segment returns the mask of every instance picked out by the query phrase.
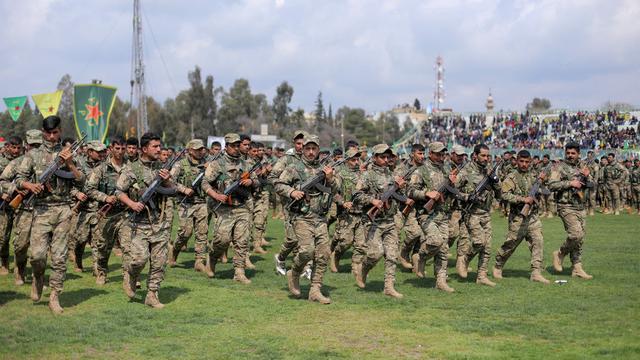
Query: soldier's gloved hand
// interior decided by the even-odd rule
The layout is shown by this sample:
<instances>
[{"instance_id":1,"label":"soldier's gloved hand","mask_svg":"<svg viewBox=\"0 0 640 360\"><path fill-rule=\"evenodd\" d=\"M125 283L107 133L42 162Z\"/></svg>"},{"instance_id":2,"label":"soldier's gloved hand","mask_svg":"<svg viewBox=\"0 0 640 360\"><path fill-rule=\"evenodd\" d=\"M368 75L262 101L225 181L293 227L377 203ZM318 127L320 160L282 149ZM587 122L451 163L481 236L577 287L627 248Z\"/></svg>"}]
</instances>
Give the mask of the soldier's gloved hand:
<instances>
[{"instance_id":1,"label":"soldier's gloved hand","mask_svg":"<svg viewBox=\"0 0 640 360\"><path fill-rule=\"evenodd\" d=\"M380 209L384 206L384 202L382 200L378 199L375 199L371 201L371 204L375 207L379 209Z\"/></svg>"},{"instance_id":2,"label":"soldier's gloved hand","mask_svg":"<svg viewBox=\"0 0 640 360\"><path fill-rule=\"evenodd\" d=\"M299 200L303 198L305 194L304 193L304 192L299 190L295 190L291 192L290 197L295 200Z\"/></svg>"},{"instance_id":3,"label":"soldier's gloved hand","mask_svg":"<svg viewBox=\"0 0 640 360\"><path fill-rule=\"evenodd\" d=\"M79 193L76 193L76 198L81 201L86 201L87 199L87 195L81 192L77 192Z\"/></svg>"},{"instance_id":4,"label":"soldier's gloved hand","mask_svg":"<svg viewBox=\"0 0 640 360\"><path fill-rule=\"evenodd\" d=\"M105 202L109 204L113 204L116 203L117 199L116 196L112 195L106 198Z\"/></svg>"},{"instance_id":5,"label":"soldier's gloved hand","mask_svg":"<svg viewBox=\"0 0 640 360\"><path fill-rule=\"evenodd\" d=\"M160 171L159 169L158 175L164 180L168 180L171 176L169 170L165 169L161 169Z\"/></svg>"}]
</instances>

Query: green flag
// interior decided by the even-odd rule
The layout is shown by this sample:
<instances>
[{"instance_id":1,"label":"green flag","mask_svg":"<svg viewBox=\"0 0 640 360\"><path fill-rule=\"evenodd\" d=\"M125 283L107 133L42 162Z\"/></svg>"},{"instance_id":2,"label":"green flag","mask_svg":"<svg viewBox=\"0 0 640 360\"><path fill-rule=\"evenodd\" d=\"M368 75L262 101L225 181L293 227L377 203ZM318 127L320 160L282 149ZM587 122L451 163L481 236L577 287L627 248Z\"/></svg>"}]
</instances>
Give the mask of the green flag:
<instances>
[{"instance_id":1,"label":"green flag","mask_svg":"<svg viewBox=\"0 0 640 360\"><path fill-rule=\"evenodd\" d=\"M3 98L12 119L17 122L27 100L27 96L18 96L20 97L15 97Z\"/></svg>"},{"instance_id":2,"label":"green flag","mask_svg":"<svg viewBox=\"0 0 640 360\"><path fill-rule=\"evenodd\" d=\"M84 132L88 135L86 141L97 140L104 142L107 135L109 120L114 103L115 98L116 88L99 84L74 85L74 115L75 123L78 134Z\"/></svg>"}]
</instances>

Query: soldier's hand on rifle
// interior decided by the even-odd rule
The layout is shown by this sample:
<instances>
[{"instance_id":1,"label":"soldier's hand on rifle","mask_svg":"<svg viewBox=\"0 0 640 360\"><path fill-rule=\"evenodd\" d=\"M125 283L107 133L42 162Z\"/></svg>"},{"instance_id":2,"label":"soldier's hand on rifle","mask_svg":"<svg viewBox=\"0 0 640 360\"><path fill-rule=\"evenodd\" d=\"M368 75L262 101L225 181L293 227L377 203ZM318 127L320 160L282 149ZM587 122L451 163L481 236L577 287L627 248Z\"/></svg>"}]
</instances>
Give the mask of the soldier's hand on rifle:
<instances>
[{"instance_id":1,"label":"soldier's hand on rifle","mask_svg":"<svg viewBox=\"0 0 640 360\"><path fill-rule=\"evenodd\" d=\"M579 180L575 179L569 182L570 186L577 189L581 189L583 185Z\"/></svg>"},{"instance_id":2,"label":"soldier's hand on rifle","mask_svg":"<svg viewBox=\"0 0 640 360\"><path fill-rule=\"evenodd\" d=\"M219 202L224 203L228 202L227 201L227 196L223 194L215 192L211 190L209 190L208 195Z\"/></svg>"},{"instance_id":3,"label":"soldier's hand on rifle","mask_svg":"<svg viewBox=\"0 0 640 360\"><path fill-rule=\"evenodd\" d=\"M159 176L164 180L168 180L171 176L170 171L166 169L160 169L158 173Z\"/></svg>"},{"instance_id":4,"label":"soldier's hand on rifle","mask_svg":"<svg viewBox=\"0 0 640 360\"><path fill-rule=\"evenodd\" d=\"M73 154L70 148L68 147L67 147L60 151L59 155L62 160L68 165L70 165L73 155Z\"/></svg>"},{"instance_id":5,"label":"soldier's hand on rifle","mask_svg":"<svg viewBox=\"0 0 640 360\"><path fill-rule=\"evenodd\" d=\"M590 173L589 168L585 166L586 167L582 168L580 172L586 177L588 177Z\"/></svg>"},{"instance_id":6,"label":"soldier's hand on rifle","mask_svg":"<svg viewBox=\"0 0 640 360\"><path fill-rule=\"evenodd\" d=\"M538 177L541 181L544 181L546 178L546 174L545 172L541 172Z\"/></svg>"},{"instance_id":7,"label":"soldier's hand on rifle","mask_svg":"<svg viewBox=\"0 0 640 360\"><path fill-rule=\"evenodd\" d=\"M455 173L451 173L449 176L449 179L453 185L456 182L457 176Z\"/></svg>"},{"instance_id":8,"label":"soldier's hand on rifle","mask_svg":"<svg viewBox=\"0 0 640 360\"><path fill-rule=\"evenodd\" d=\"M44 189L45 188L44 185L40 184L36 184L28 182L26 182L22 184L22 186L23 188L34 194L38 194L42 192Z\"/></svg>"},{"instance_id":9,"label":"soldier's hand on rifle","mask_svg":"<svg viewBox=\"0 0 640 360\"><path fill-rule=\"evenodd\" d=\"M530 196L526 196L528 197L525 197L524 202L525 204L529 204L530 205L535 203L535 198Z\"/></svg>"},{"instance_id":10,"label":"soldier's hand on rifle","mask_svg":"<svg viewBox=\"0 0 640 360\"><path fill-rule=\"evenodd\" d=\"M322 171L326 174L325 175L326 180L330 182L332 180L334 172L334 170L333 168L329 166L325 166Z\"/></svg>"},{"instance_id":11,"label":"soldier's hand on rifle","mask_svg":"<svg viewBox=\"0 0 640 360\"><path fill-rule=\"evenodd\" d=\"M431 199L437 200L441 200L440 199L442 196L438 191L434 190L430 191L425 192L425 196Z\"/></svg>"},{"instance_id":12,"label":"soldier's hand on rifle","mask_svg":"<svg viewBox=\"0 0 640 360\"><path fill-rule=\"evenodd\" d=\"M8 194L4 193L6 194L2 194L1 197L1 199L5 201L9 200L9 198Z\"/></svg>"},{"instance_id":13,"label":"soldier's hand on rifle","mask_svg":"<svg viewBox=\"0 0 640 360\"><path fill-rule=\"evenodd\" d=\"M111 195L106 198L105 202L109 204L115 204L117 200L116 196L115 195Z\"/></svg>"},{"instance_id":14,"label":"soldier's hand on rifle","mask_svg":"<svg viewBox=\"0 0 640 360\"><path fill-rule=\"evenodd\" d=\"M299 190L295 190L291 192L290 197L295 200L299 200L303 198L305 194L304 193L304 192Z\"/></svg>"},{"instance_id":15,"label":"soldier's hand on rifle","mask_svg":"<svg viewBox=\"0 0 640 360\"><path fill-rule=\"evenodd\" d=\"M251 186L253 183L253 181L251 179L247 178L245 179L243 179L240 181L240 185L247 187Z\"/></svg>"},{"instance_id":16,"label":"soldier's hand on rifle","mask_svg":"<svg viewBox=\"0 0 640 360\"><path fill-rule=\"evenodd\" d=\"M76 198L81 201L82 201L82 202L87 200L87 195L82 192L78 192L76 195Z\"/></svg>"},{"instance_id":17,"label":"soldier's hand on rifle","mask_svg":"<svg viewBox=\"0 0 640 360\"><path fill-rule=\"evenodd\" d=\"M129 206L131 209L137 213L142 212L140 211L144 210L145 206L143 203L139 202L132 202Z\"/></svg>"},{"instance_id":18,"label":"soldier's hand on rifle","mask_svg":"<svg viewBox=\"0 0 640 360\"><path fill-rule=\"evenodd\" d=\"M190 188L188 188L184 191L184 195L185 195L189 197L193 195L194 194L194 190Z\"/></svg>"},{"instance_id":19,"label":"soldier's hand on rifle","mask_svg":"<svg viewBox=\"0 0 640 360\"><path fill-rule=\"evenodd\" d=\"M405 203L406 206L409 207L413 206L415 202L414 201L413 199L409 198L408 197Z\"/></svg>"},{"instance_id":20,"label":"soldier's hand on rifle","mask_svg":"<svg viewBox=\"0 0 640 360\"><path fill-rule=\"evenodd\" d=\"M382 200L378 199L373 199L371 202L372 205L377 208L380 209L384 206L384 202Z\"/></svg>"},{"instance_id":21,"label":"soldier's hand on rifle","mask_svg":"<svg viewBox=\"0 0 640 360\"><path fill-rule=\"evenodd\" d=\"M353 202L346 202L342 205L345 209L350 210L351 210L353 205Z\"/></svg>"},{"instance_id":22,"label":"soldier's hand on rifle","mask_svg":"<svg viewBox=\"0 0 640 360\"><path fill-rule=\"evenodd\" d=\"M403 178L399 176L395 176L394 179L399 188L403 188L405 186L406 182Z\"/></svg>"}]
</instances>

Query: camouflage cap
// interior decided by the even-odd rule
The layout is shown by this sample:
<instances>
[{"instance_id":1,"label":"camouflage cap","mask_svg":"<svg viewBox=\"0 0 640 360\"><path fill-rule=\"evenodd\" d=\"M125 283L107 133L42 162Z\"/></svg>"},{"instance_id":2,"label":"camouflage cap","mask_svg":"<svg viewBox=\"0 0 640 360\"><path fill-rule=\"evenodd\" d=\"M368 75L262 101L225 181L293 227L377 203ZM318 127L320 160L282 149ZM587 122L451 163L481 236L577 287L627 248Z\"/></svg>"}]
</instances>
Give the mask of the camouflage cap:
<instances>
[{"instance_id":1,"label":"camouflage cap","mask_svg":"<svg viewBox=\"0 0 640 360\"><path fill-rule=\"evenodd\" d=\"M358 156L360 156L361 152L358 149L352 148L346 151L345 158L349 159L350 158Z\"/></svg>"},{"instance_id":2,"label":"camouflage cap","mask_svg":"<svg viewBox=\"0 0 640 360\"><path fill-rule=\"evenodd\" d=\"M304 138L304 143L302 144L306 145L310 143L314 143L319 146L320 144L320 142L318 136L314 135L310 135L306 134Z\"/></svg>"},{"instance_id":3,"label":"camouflage cap","mask_svg":"<svg viewBox=\"0 0 640 360\"><path fill-rule=\"evenodd\" d=\"M393 152L391 148L386 144L378 144L372 147L372 154L375 155L383 154L384 153L388 153L386 152L393 154Z\"/></svg>"},{"instance_id":4,"label":"camouflage cap","mask_svg":"<svg viewBox=\"0 0 640 360\"><path fill-rule=\"evenodd\" d=\"M452 148L452 153L454 153L458 155L462 155L466 154L464 147L460 145L454 145Z\"/></svg>"},{"instance_id":5,"label":"camouflage cap","mask_svg":"<svg viewBox=\"0 0 640 360\"><path fill-rule=\"evenodd\" d=\"M200 139L193 139L188 142L186 147L189 149L192 149L197 150L205 147L203 141Z\"/></svg>"},{"instance_id":6,"label":"camouflage cap","mask_svg":"<svg viewBox=\"0 0 640 360\"><path fill-rule=\"evenodd\" d=\"M309 135L306 131L302 130L298 130L294 132L293 137L294 140L299 137L301 136L303 139L308 137Z\"/></svg>"},{"instance_id":7,"label":"camouflage cap","mask_svg":"<svg viewBox=\"0 0 640 360\"><path fill-rule=\"evenodd\" d=\"M26 140L27 144L41 144L43 143L42 132L41 130L33 129L32 130L28 130L26 133Z\"/></svg>"},{"instance_id":8,"label":"camouflage cap","mask_svg":"<svg viewBox=\"0 0 640 360\"><path fill-rule=\"evenodd\" d=\"M229 144L237 142L240 142L241 140L239 135L235 133L229 133L224 136L225 143Z\"/></svg>"},{"instance_id":9,"label":"camouflage cap","mask_svg":"<svg viewBox=\"0 0 640 360\"><path fill-rule=\"evenodd\" d=\"M429 144L429 151L434 153L438 153L447 150L445 146L442 142L437 142L437 141Z\"/></svg>"},{"instance_id":10,"label":"camouflage cap","mask_svg":"<svg viewBox=\"0 0 640 360\"><path fill-rule=\"evenodd\" d=\"M99 152L101 151L105 151L106 150L106 146L100 141L98 140L94 140L87 142L87 149Z\"/></svg>"}]
</instances>

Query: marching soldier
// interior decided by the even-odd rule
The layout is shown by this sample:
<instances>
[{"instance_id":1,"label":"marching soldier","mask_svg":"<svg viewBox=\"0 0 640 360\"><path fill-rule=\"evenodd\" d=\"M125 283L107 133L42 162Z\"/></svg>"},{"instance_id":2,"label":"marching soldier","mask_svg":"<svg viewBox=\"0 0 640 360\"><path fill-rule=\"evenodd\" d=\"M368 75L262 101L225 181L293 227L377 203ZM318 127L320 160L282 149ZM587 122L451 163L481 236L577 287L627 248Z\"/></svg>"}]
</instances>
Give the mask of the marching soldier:
<instances>
[{"instance_id":1,"label":"marching soldier","mask_svg":"<svg viewBox=\"0 0 640 360\"><path fill-rule=\"evenodd\" d=\"M620 191L624 172L623 167L615 158L615 153L609 153L607 157L607 165L604 169L604 179L607 192L607 196L609 203L611 206L611 211L616 215L618 215L621 208L621 202Z\"/></svg>"},{"instance_id":2,"label":"marching soldier","mask_svg":"<svg viewBox=\"0 0 640 360\"><path fill-rule=\"evenodd\" d=\"M259 182L254 193L253 230L252 234L253 240L253 251L257 254L266 254L266 250L263 249L264 237L266 230L269 200L269 194L266 188L267 177L271 167L270 163L264 158L264 145L255 142L251 142L247 163L249 167L264 161L264 163L256 174Z\"/></svg>"},{"instance_id":3,"label":"marching soldier","mask_svg":"<svg viewBox=\"0 0 640 360\"><path fill-rule=\"evenodd\" d=\"M471 245L465 222L463 221L461 205L461 201L456 199L452 205L452 211L449 226L449 232L448 245L450 249L457 240L456 259L456 267L462 266L465 260L466 256L471 250ZM445 170L450 172L456 168L462 167L465 162L466 154L464 148L459 145L452 146L451 161L449 164L445 164ZM460 270L457 274L461 274Z\"/></svg>"},{"instance_id":4,"label":"marching soldier","mask_svg":"<svg viewBox=\"0 0 640 360\"><path fill-rule=\"evenodd\" d=\"M0 189L0 202L2 206L0 209L0 275L9 275L9 245L14 219L14 211L8 204L11 200L8 193L6 193ZM8 139L4 147L6 151L0 155L0 175L11 161L20 156L22 151L22 139L17 136L13 136Z\"/></svg>"},{"instance_id":5,"label":"marching soldier","mask_svg":"<svg viewBox=\"0 0 640 360\"><path fill-rule=\"evenodd\" d=\"M585 194L587 198L587 209L590 216L595 216L596 201L596 197L598 190L598 186L597 175L600 169L600 166L596 159L593 151L588 151L587 156L586 163L588 168L594 179L594 187L586 189Z\"/></svg>"},{"instance_id":6,"label":"marching soldier","mask_svg":"<svg viewBox=\"0 0 640 360\"><path fill-rule=\"evenodd\" d=\"M640 159L636 159L634 162L634 166L631 170L630 175L630 182L632 194L632 207L635 207L636 211L640 216Z\"/></svg>"}]
</instances>

